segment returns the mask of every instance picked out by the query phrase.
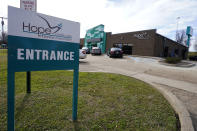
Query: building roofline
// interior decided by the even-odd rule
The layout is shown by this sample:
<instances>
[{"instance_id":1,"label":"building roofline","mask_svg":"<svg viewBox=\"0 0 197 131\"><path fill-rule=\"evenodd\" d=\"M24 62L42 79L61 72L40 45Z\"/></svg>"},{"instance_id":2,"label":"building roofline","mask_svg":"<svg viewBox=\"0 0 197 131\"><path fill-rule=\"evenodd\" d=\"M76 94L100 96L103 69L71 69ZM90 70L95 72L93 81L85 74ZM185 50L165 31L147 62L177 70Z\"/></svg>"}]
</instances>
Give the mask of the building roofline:
<instances>
[{"instance_id":1,"label":"building roofline","mask_svg":"<svg viewBox=\"0 0 197 131\"><path fill-rule=\"evenodd\" d=\"M125 34L138 32L151 31L155 31L156 33L156 29L148 29L146 30L135 31L129 32L117 33L113 34L112 32L105 32L108 33L112 33L112 35L114 35Z\"/></svg>"},{"instance_id":2,"label":"building roofline","mask_svg":"<svg viewBox=\"0 0 197 131\"><path fill-rule=\"evenodd\" d=\"M169 38L158 33L155 34L158 35L167 39L171 41L175 44L180 45L184 47L189 48L185 45L183 45Z\"/></svg>"}]
</instances>

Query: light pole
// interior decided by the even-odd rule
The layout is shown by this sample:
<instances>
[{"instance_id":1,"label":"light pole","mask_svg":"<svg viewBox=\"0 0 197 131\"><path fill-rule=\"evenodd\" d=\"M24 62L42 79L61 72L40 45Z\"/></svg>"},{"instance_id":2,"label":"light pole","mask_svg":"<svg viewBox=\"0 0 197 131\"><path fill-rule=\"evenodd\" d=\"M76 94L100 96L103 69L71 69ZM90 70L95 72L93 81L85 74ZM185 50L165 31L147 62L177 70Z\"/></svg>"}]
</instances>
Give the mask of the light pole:
<instances>
[{"instance_id":1,"label":"light pole","mask_svg":"<svg viewBox=\"0 0 197 131\"><path fill-rule=\"evenodd\" d=\"M177 39L178 35L177 37L178 34L178 26L180 17L178 17L176 18L177 22L177 26L175 38L177 42L178 38Z\"/></svg>"}]
</instances>

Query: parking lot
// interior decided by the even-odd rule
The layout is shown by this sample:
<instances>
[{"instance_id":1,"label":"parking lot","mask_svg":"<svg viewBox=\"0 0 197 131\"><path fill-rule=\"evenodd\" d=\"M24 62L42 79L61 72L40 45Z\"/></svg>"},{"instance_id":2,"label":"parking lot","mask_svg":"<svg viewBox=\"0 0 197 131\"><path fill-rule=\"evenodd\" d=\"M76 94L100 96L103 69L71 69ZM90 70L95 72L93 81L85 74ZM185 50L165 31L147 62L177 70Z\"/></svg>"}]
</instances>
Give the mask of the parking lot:
<instances>
[{"instance_id":1,"label":"parking lot","mask_svg":"<svg viewBox=\"0 0 197 131\"><path fill-rule=\"evenodd\" d=\"M87 58L83 60L80 60L80 70L83 71L102 71L106 72L115 71L120 71L125 72L131 74L141 73L165 78L173 80L178 80L191 83L197 84L196 77L197 79L197 67L196 65L192 67L188 68L184 67L178 67L168 66L160 64L160 62L161 58L149 57L148 58L142 57L125 56L122 58L110 58L106 55L99 56L95 56L87 55ZM195 63L197 62L192 62Z\"/></svg>"},{"instance_id":2,"label":"parking lot","mask_svg":"<svg viewBox=\"0 0 197 131\"><path fill-rule=\"evenodd\" d=\"M104 55L100 56L96 56L88 55L86 59L80 60L80 71L87 72L108 72L126 75L129 76L139 79L155 86L157 86L171 91L185 106L189 112L191 116L194 125L197 127L197 104L196 106L197 100L197 66L189 67L190 68L182 67L174 67L163 65L159 63L160 59L161 58L153 58L151 57L145 58L129 56L125 56L122 58L109 58L108 56Z\"/></svg>"}]
</instances>

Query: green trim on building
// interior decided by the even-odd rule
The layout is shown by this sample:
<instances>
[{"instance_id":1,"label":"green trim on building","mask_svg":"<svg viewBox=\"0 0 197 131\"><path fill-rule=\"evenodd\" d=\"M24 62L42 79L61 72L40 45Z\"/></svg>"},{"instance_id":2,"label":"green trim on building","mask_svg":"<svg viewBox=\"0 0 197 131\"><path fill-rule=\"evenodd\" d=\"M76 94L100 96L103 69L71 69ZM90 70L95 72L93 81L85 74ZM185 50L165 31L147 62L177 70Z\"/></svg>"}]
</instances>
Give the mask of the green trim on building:
<instances>
[{"instance_id":1,"label":"green trim on building","mask_svg":"<svg viewBox=\"0 0 197 131\"><path fill-rule=\"evenodd\" d=\"M106 45L106 33L104 31L104 25L100 24L102 25L99 25L88 30L87 30L85 38L85 47L88 47L91 51L92 47L98 47L100 48L102 53L105 53Z\"/></svg>"}]
</instances>

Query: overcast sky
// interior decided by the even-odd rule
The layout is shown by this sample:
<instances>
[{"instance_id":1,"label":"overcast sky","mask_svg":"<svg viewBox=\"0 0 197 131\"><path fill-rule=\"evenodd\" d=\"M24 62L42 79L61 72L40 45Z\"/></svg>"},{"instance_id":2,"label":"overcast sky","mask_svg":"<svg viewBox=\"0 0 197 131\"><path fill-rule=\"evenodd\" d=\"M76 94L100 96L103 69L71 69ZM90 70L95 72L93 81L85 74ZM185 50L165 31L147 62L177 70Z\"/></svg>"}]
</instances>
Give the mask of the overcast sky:
<instances>
[{"instance_id":1,"label":"overcast sky","mask_svg":"<svg viewBox=\"0 0 197 131\"><path fill-rule=\"evenodd\" d=\"M178 22L178 29L186 29L187 26L192 26L194 29L194 36L197 36L197 0L37 0L37 12L66 19L79 22L81 23L81 37L82 39L85 35L86 30L100 24L105 24L105 31L115 33L129 32L150 29L157 29L157 32L172 39L175 39L175 34L177 27ZM7 17L7 5L15 6L16 7L20 7L20 0L0 0L0 16ZM194 50L191 46L190 51ZM180 17L179 21L176 17Z\"/></svg>"}]
</instances>

